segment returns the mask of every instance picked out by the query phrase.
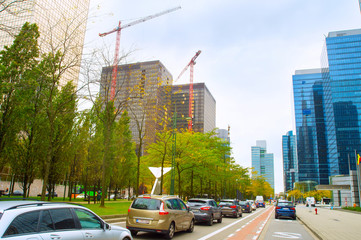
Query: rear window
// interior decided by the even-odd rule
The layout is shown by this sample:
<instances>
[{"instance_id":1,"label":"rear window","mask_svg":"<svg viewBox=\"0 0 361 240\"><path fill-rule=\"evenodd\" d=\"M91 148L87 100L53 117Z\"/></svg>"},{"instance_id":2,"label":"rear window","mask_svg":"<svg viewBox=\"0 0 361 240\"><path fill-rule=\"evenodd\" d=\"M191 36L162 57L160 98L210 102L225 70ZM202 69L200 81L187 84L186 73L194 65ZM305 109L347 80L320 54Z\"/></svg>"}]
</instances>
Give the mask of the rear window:
<instances>
[{"instance_id":1,"label":"rear window","mask_svg":"<svg viewBox=\"0 0 361 240\"><path fill-rule=\"evenodd\" d=\"M240 205L245 205L250 204L246 201L240 201Z\"/></svg>"},{"instance_id":2,"label":"rear window","mask_svg":"<svg viewBox=\"0 0 361 240\"><path fill-rule=\"evenodd\" d=\"M291 202L280 202L279 201L278 206L285 207L293 207L293 203Z\"/></svg>"},{"instance_id":3,"label":"rear window","mask_svg":"<svg viewBox=\"0 0 361 240\"><path fill-rule=\"evenodd\" d=\"M144 198L138 198L134 200L131 207L135 209L153 210L158 210L160 209L161 201L156 199Z\"/></svg>"},{"instance_id":4,"label":"rear window","mask_svg":"<svg viewBox=\"0 0 361 240\"><path fill-rule=\"evenodd\" d=\"M218 204L221 205L228 205L226 206L230 205L234 205L234 201L222 201Z\"/></svg>"},{"instance_id":5,"label":"rear window","mask_svg":"<svg viewBox=\"0 0 361 240\"><path fill-rule=\"evenodd\" d=\"M201 200L189 200L187 204L190 206L199 206L204 205L208 202L207 201Z\"/></svg>"}]
</instances>

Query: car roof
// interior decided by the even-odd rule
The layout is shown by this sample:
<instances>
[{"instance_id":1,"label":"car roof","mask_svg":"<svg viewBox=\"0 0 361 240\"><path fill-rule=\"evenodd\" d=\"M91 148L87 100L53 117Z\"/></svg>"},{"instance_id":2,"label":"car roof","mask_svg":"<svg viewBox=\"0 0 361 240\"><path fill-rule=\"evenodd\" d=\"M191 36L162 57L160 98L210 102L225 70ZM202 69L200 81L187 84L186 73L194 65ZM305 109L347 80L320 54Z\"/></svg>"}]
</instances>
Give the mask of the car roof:
<instances>
[{"instance_id":1,"label":"car roof","mask_svg":"<svg viewBox=\"0 0 361 240\"><path fill-rule=\"evenodd\" d=\"M151 195L145 194L143 195L138 196L138 198L144 198L157 199L162 200L174 198L180 198L174 195Z\"/></svg>"},{"instance_id":2,"label":"car roof","mask_svg":"<svg viewBox=\"0 0 361 240\"><path fill-rule=\"evenodd\" d=\"M65 206L80 207L84 208L83 206L60 202L56 202L36 201L32 201L26 200L18 201L20 200L10 201L6 200L4 201L0 201L0 212L3 212L7 210L23 208L28 207L44 207Z\"/></svg>"},{"instance_id":3,"label":"car roof","mask_svg":"<svg viewBox=\"0 0 361 240\"><path fill-rule=\"evenodd\" d=\"M222 199L219 201L237 201L234 199Z\"/></svg>"},{"instance_id":4,"label":"car roof","mask_svg":"<svg viewBox=\"0 0 361 240\"><path fill-rule=\"evenodd\" d=\"M212 200L213 202L213 199L203 198L192 198L187 201L194 200L198 200L207 201L211 201Z\"/></svg>"}]
</instances>

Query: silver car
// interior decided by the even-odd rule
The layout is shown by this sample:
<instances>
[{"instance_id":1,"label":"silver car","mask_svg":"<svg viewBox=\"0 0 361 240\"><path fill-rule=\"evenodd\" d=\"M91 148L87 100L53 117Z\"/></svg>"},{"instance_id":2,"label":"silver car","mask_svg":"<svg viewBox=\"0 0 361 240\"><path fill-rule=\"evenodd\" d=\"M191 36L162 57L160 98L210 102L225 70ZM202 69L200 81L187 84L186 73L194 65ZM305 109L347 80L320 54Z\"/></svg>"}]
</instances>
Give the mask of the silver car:
<instances>
[{"instance_id":1,"label":"silver car","mask_svg":"<svg viewBox=\"0 0 361 240\"><path fill-rule=\"evenodd\" d=\"M12 239L23 240L27 239L38 240L50 240L54 239L71 240L97 239L126 240L133 240L129 230L121 227L109 225L93 212L83 206L64 203L56 203L36 201L0 201L0 239Z\"/></svg>"}]
</instances>

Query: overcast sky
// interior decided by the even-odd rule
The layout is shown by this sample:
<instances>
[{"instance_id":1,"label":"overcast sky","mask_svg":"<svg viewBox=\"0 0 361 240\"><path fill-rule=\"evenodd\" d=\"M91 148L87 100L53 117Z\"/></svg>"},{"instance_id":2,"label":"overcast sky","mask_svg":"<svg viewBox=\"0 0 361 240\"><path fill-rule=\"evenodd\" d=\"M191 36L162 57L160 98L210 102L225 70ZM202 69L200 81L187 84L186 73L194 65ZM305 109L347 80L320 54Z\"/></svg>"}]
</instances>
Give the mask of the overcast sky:
<instances>
[{"instance_id":1,"label":"overcast sky","mask_svg":"<svg viewBox=\"0 0 361 240\"><path fill-rule=\"evenodd\" d=\"M91 0L86 44L88 48L99 47L103 44L115 46L115 34L101 38L96 34L109 31L117 26L119 20L124 24L180 5L182 9L125 29L121 32L121 52L135 51L125 62L127 63L156 60L160 60L171 73L175 79L197 51L202 51L194 68L194 82L204 82L216 100L216 127L225 129L230 125L231 129L230 134L233 156L238 164L245 167L251 167L251 146L255 145L257 140L267 140L267 152L274 153L275 169L275 193L283 191L282 135L295 128L292 86L292 76L296 70L320 67L320 55L328 32L342 30L361 28L361 18L358 0L179 0ZM189 71L176 84L189 83Z\"/></svg>"}]
</instances>

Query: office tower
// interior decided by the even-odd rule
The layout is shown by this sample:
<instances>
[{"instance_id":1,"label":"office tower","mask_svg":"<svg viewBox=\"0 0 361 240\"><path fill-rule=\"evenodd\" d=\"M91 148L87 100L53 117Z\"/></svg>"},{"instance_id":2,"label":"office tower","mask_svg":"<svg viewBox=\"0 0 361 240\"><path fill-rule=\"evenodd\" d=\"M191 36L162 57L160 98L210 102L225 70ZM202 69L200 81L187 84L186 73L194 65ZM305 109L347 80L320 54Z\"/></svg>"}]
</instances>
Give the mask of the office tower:
<instances>
[{"instance_id":1,"label":"office tower","mask_svg":"<svg viewBox=\"0 0 361 240\"><path fill-rule=\"evenodd\" d=\"M298 167L298 181L314 181L320 184L328 184L328 172L326 134L326 130L324 108L324 95L322 73L321 69L310 69L306 70L297 70L293 78L294 101L296 122L297 145Z\"/></svg>"},{"instance_id":2,"label":"office tower","mask_svg":"<svg viewBox=\"0 0 361 240\"><path fill-rule=\"evenodd\" d=\"M164 115L171 116L170 111L166 113L166 109L170 109L168 105L170 104L172 76L160 61L151 61L147 62L141 62L132 64L118 65L115 93L115 107L120 106L127 110L130 118L130 128L134 141L139 145L139 136L145 136L144 140L146 145L155 141L156 132L162 128L160 124ZM113 67L103 67L101 76L100 97L109 99L110 95L110 89L112 78L112 73Z\"/></svg>"},{"instance_id":3,"label":"office tower","mask_svg":"<svg viewBox=\"0 0 361 240\"><path fill-rule=\"evenodd\" d=\"M194 83L193 86L194 101L193 108L193 131L202 133L209 132L215 129L216 115L216 102L212 95L204 83ZM174 85L172 88L172 113L175 109L177 113L177 128L180 129L180 128L187 129L188 127L189 111L189 84L182 85Z\"/></svg>"},{"instance_id":4,"label":"office tower","mask_svg":"<svg viewBox=\"0 0 361 240\"><path fill-rule=\"evenodd\" d=\"M25 22L35 23L38 25L40 34L39 43L41 53L47 53L53 51L61 50L61 52L66 52L63 64L70 66L63 75L61 79L61 85L70 80L76 84L78 80L82 52L86 28L87 19L89 7L89 0L29 0L25 1L20 1L13 4L6 10L1 12L0 17L0 23L1 27L0 36L0 51L6 45L12 45L14 37L18 33ZM4 4L8 4L15 1L6 0Z\"/></svg>"},{"instance_id":5,"label":"office tower","mask_svg":"<svg viewBox=\"0 0 361 240\"><path fill-rule=\"evenodd\" d=\"M230 142L230 138L228 134L230 132L226 129L216 129L217 137L222 139L222 140L226 142Z\"/></svg>"},{"instance_id":6,"label":"office tower","mask_svg":"<svg viewBox=\"0 0 361 240\"><path fill-rule=\"evenodd\" d=\"M282 144L283 160L284 182L284 191L285 193L289 191L294 189L294 183L299 181L298 180L298 169L297 154L296 137L297 136L293 135L293 131L290 131L286 133L288 134L282 136Z\"/></svg>"},{"instance_id":7,"label":"office tower","mask_svg":"<svg viewBox=\"0 0 361 240\"><path fill-rule=\"evenodd\" d=\"M361 61L359 60L361 53L361 28L354 30L350 30L330 32L326 39L326 43L322 55L322 65L325 94L325 107L328 111L325 112L327 125L328 156L328 160L330 172L330 176L342 174L349 174L349 170L356 170L355 157L355 151L361 153L361 138L360 134L361 130Z\"/></svg>"},{"instance_id":8,"label":"office tower","mask_svg":"<svg viewBox=\"0 0 361 240\"><path fill-rule=\"evenodd\" d=\"M273 153L267 153L267 150L266 141L262 140L258 140L257 142L256 140L256 146L252 146L251 148L252 154L252 168L256 171L258 175L264 176L266 180L274 190L274 157Z\"/></svg>"},{"instance_id":9,"label":"office tower","mask_svg":"<svg viewBox=\"0 0 361 240\"><path fill-rule=\"evenodd\" d=\"M361 12L361 0L359 0L359 4L360 10Z\"/></svg>"}]
</instances>

